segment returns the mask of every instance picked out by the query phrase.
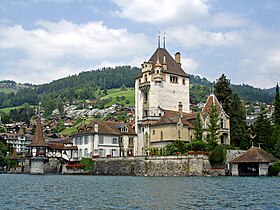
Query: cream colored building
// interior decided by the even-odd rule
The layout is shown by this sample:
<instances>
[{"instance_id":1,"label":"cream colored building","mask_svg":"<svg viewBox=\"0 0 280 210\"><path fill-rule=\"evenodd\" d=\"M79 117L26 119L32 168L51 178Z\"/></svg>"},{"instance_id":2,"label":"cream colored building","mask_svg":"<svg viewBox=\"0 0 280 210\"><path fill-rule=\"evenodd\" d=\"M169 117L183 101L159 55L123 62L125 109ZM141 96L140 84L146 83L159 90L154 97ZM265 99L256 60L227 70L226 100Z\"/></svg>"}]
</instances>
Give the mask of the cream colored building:
<instances>
[{"instance_id":1,"label":"cream colored building","mask_svg":"<svg viewBox=\"0 0 280 210\"><path fill-rule=\"evenodd\" d=\"M218 118L219 118L218 122L219 126L218 144L225 144L230 145L230 119L223 109L223 108L214 94L211 94L208 98L204 107L203 108L201 112L201 116L204 130L203 137L205 141L207 139L208 131L209 119L212 112L212 106L214 105L218 114Z\"/></svg>"},{"instance_id":2,"label":"cream colored building","mask_svg":"<svg viewBox=\"0 0 280 210\"><path fill-rule=\"evenodd\" d=\"M180 53L176 53L174 59L165 48L159 46L148 61L143 63L141 71L136 78L135 85L135 129L138 139L135 150L137 155L141 155L148 154L149 149L153 144L155 135L161 135L161 133L156 132L157 128L154 129L156 134L151 133L151 125L159 121L165 113L164 110L174 111L178 111L179 105L180 103L182 106L182 112L189 113L190 111L189 86L189 76L181 67L181 60ZM176 130L172 129L168 131L163 131L163 138L171 140L171 137ZM160 127L160 123L156 125Z\"/></svg>"}]
</instances>

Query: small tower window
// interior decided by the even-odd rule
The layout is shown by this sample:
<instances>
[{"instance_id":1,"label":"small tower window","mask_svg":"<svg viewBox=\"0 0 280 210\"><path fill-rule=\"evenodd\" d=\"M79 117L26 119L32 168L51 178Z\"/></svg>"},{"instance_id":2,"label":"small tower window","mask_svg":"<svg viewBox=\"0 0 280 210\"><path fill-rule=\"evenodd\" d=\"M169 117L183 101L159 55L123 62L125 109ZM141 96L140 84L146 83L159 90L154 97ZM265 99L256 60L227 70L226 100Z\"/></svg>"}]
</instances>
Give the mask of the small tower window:
<instances>
[{"instance_id":1,"label":"small tower window","mask_svg":"<svg viewBox=\"0 0 280 210\"><path fill-rule=\"evenodd\" d=\"M220 121L220 127L223 128L224 128L224 120L222 118Z\"/></svg>"},{"instance_id":2,"label":"small tower window","mask_svg":"<svg viewBox=\"0 0 280 210\"><path fill-rule=\"evenodd\" d=\"M161 131L161 133L160 140L163 141L163 131Z\"/></svg>"},{"instance_id":3,"label":"small tower window","mask_svg":"<svg viewBox=\"0 0 280 210\"><path fill-rule=\"evenodd\" d=\"M147 74L145 74L145 82L149 81L147 79Z\"/></svg>"},{"instance_id":4,"label":"small tower window","mask_svg":"<svg viewBox=\"0 0 280 210\"><path fill-rule=\"evenodd\" d=\"M182 82L183 85L185 85L185 79L183 79Z\"/></svg>"}]
</instances>

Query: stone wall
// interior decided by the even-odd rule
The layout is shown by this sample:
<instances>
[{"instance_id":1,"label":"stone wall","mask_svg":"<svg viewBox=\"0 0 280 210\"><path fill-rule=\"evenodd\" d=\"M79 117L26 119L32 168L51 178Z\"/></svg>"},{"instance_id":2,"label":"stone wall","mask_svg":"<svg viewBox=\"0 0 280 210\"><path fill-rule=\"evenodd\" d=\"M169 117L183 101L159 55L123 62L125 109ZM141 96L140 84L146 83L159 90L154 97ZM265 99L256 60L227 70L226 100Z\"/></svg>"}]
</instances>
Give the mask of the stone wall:
<instances>
[{"instance_id":1,"label":"stone wall","mask_svg":"<svg viewBox=\"0 0 280 210\"><path fill-rule=\"evenodd\" d=\"M100 158L94 159L95 163L94 170L94 175L116 175L139 176L198 176L225 175L223 170L218 171L212 170L210 164L208 160L208 156L199 155L195 156L191 155L181 155L179 156L160 156L138 157L131 157L109 158Z\"/></svg>"}]
</instances>

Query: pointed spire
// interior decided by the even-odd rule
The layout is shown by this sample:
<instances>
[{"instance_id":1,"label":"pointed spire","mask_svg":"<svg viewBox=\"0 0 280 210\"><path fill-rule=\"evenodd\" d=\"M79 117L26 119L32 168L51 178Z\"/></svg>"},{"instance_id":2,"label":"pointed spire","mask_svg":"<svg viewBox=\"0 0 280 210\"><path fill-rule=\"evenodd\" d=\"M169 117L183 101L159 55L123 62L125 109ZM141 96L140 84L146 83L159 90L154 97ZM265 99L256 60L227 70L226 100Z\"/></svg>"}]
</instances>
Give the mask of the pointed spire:
<instances>
[{"instance_id":1,"label":"pointed spire","mask_svg":"<svg viewBox=\"0 0 280 210\"><path fill-rule=\"evenodd\" d=\"M163 46L164 50L165 48L166 36L165 38L166 33L164 31L163 42Z\"/></svg>"},{"instance_id":2,"label":"pointed spire","mask_svg":"<svg viewBox=\"0 0 280 210\"><path fill-rule=\"evenodd\" d=\"M160 48L160 33L159 31L158 38L158 48Z\"/></svg>"},{"instance_id":3,"label":"pointed spire","mask_svg":"<svg viewBox=\"0 0 280 210\"><path fill-rule=\"evenodd\" d=\"M19 160L20 159L17 154L16 149L13 149L13 152L11 158L10 156L10 160Z\"/></svg>"},{"instance_id":4,"label":"pointed spire","mask_svg":"<svg viewBox=\"0 0 280 210\"><path fill-rule=\"evenodd\" d=\"M32 147L49 147L47 143L45 141L42 130L42 126L41 122L40 117L37 117L37 123L34 136L31 143L27 146Z\"/></svg>"}]
</instances>

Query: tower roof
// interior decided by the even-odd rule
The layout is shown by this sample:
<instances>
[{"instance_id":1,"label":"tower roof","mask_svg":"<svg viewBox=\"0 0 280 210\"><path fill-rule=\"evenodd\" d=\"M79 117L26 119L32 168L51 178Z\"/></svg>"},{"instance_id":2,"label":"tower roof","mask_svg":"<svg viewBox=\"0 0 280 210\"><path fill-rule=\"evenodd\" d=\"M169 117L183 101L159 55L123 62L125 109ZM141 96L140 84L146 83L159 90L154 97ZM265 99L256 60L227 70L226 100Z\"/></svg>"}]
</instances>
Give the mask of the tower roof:
<instances>
[{"instance_id":1,"label":"tower roof","mask_svg":"<svg viewBox=\"0 0 280 210\"><path fill-rule=\"evenodd\" d=\"M180 64L176 63L176 62L174 59L165 48L160 48L160 47L156 49L156 50L153 54L149 60L151 62L154 64L156 64L158 59L160 64L164 64L164 55L165 57L165 62L167 66L166 72L168 73L177 75L185 77L189 77L189 75L181 68Z\"/></svg>"},{"instance_id":2,"label":"tower roof","mask_svg":"<svg viewBox=\"0 0 280 210\"><path fill-rule=\"evenodd\" d=\"M41 121L39 117L37 117L37 123L34 136L31 143L28 145L26 146L33 147L49 147L49 146L45 141L44 137L43 136Z\"/></svg>"},{"instance_id":3,"label":"tower roof","mask_svg":"<svg viewBox=\"0 0 280 210\"><path fill-rule=\"evenodd\" d=\"M180 67L182 66L175 61L175 60L169 53L165 48L161 48L159 46L150 58L149 61L150 62L154 65L154 67L161 65L166 65L167 67L165 71L164 69L164 72L188 78L190 76ZM142 76L142 71L140 71L136 78L138 78ZM153 67L152 72L153 74L155 71Z\"/></svg>"},{"instance_id":4,"label":"tower roof","mask_svg":"<svg viewBox=\"0 0 280 210\"><path fill-rule=\"evenodd\" d=\"M10 160L19 160L20 159L17 154L16 149L13 149L13 152L11 158L10 156Z\"/></svg>"},{"instance_id":5,"label":"tower roof","mask_svg":"<svg viewBox=\"0 0 280 210\"><path fill-rule=\"evenodd\" d=\"M206 103L203 108L201 112L203 115L207 114L211 114L212 112L212 106L213 104L216 108L217 112L219 112L222 108L222 107L217 98L214 94L211 94L208 98Z\"/></svg>"}]
</instances>

